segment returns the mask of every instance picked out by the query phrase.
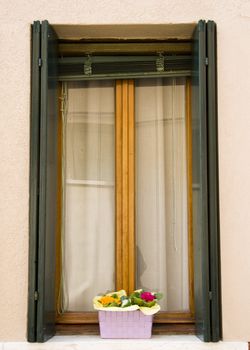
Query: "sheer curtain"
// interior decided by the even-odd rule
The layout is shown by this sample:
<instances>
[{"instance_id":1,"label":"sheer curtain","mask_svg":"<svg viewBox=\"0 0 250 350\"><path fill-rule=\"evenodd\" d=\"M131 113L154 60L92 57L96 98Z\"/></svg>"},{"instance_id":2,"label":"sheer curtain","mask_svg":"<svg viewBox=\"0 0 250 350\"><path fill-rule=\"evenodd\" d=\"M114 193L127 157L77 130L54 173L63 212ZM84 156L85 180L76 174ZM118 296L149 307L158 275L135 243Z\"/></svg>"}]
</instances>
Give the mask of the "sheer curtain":
<instances>
[{"instance_id":1,"label":"sheer curtain","mask_svg":"<svg viewBox=\"0 0 250 350\"><path fill-rule=\"evenodd\" d=\"M62 261L62 292L63 310L80 311L92 311L92 299L96 294L115 288L114 280L115 266L115 225L114 212L115 208L114 143L115 132L114 127L115 120L114 115L115 106L114 99L114 81L94 81L92 82L75 82L64 84L64 128L63 137L64 141L63 172L64 182L63 191L64 213Z\"/></svg>"},{"instance_id":2,"label":"sheer curtain","mask_svg":"<svg viewBox=\"0 0 250 350\"><path fill-rule=\"evenodd\" d=\"M64 142L63 167L64 184L63 188L64 218L62 243L63 247L62 252L62 306L63 310L80 311L92 311L92 299L94 295L109 290L115 290L115 156L115 110L114 81L93 81L64 84L63 138ZM136 280L137 288L162 291L164 295L161 305L163 310L172 311L183 311L189 309L188 276L188 236L187 213L187 174L185 104L185 78L139 79L135 81L136 175L136 211L137 273Z\"/></svg>"},{"instance_id":3,"label":"sheer curtain","mask_svg":"<svg viewBox=\"0 0 250 350\"><path fill-rule=\"evenodd\" d=\"M161 304L163 310L172 311L183 311L189 309L188 277L188 236L187 213L187 169L186 146L185 109L185 79L181 78L158 78L136 80L135 96L136 106L135 112L136 118L136 225L137 247L137 287L161 291L165 294Z\"/></svg>"}]
</instances>

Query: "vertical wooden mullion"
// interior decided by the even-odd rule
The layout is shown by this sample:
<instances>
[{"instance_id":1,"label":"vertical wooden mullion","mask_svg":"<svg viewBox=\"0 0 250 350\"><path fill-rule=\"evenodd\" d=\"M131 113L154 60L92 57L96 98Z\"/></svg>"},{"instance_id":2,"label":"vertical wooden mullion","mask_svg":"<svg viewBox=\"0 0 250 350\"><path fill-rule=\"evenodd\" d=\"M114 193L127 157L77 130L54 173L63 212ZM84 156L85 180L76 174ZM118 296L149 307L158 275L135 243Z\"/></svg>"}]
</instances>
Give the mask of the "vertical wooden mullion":
<instances>
[{"instance_id":1,"label":"vertical wooden mullion","mask_svg":"<svg viewBox=\"0 0 250 350\"><path fill-rule=\"evenodd\" d=\"M189 310L193 316L194 314L194 282L193 259L193 230L192 207L192 136L191 103L191 84L190 79L187 79L186 84L185 105L186 103L186 142L187 148L186 146L187 152L187 184L188 186L187 191L188 195L187 197L188 219L188 251L189 273Z\"/></svg>"},{"instance_id":2,"label":"vertical wooden mullion","mask_svg":"<svg viewBox=\"0 0 250 350\"><path fill-rule=\"evenodd\" d=\"M135 273L135 262L134 215L134 82L130 79L116 82L116 289L124 289L129 293L134 289Z\"/></svg>"},{"instance_id":3,"label":"vertical wooden mullion","mask_svg":"<svg viewBox=\"0 0 250 350\"><path fill-rule=\"evenodd\" d=\"M128 231L129 245L129 252L128 256L129 270L129 284L128 289L130 294L135 288L135 244L136 246L135 239L135 116L134 85L134 81L129 79L129 84L128 88L129 92L128 109L128 132L129 130L128 139L128 167L129 165L128 174L128 208L129 212L128 219L129 220L128 225L129 233Z\"/></svg>"},{"instance_id":4,"label":"vertical wooden mullion","mask_svg":"<svg viewBox=\"0 0 250 350\"><path fill-rule=\"evenodd\" d=\"M129 220L128 213L128 145L129 147L128 138L128 81L124 79L122 86L122 255L123 273L123 277L122 277L124 289L128 291L128 282L129 278L128 263L129 265L128 256L128 218Z\"/></svg>"},{"instance_id":5,"label":"vertical wooden mullion","mask_svg":"<svg viewBox=\"0 0 250 350\"><path fill-rule=\"evenodd\" d=\"M122 226L122 156L121 152L122 148L122 127L121 123L122 119L122 83L120 80L116 82L116 117L115 126L116 124L115 131L115 152L116 174L116 187L115 185L116 193L116 224L115 222L116 230L116 289L122 289L122 242L121 238Z\"/></svg>"}]
</instances>

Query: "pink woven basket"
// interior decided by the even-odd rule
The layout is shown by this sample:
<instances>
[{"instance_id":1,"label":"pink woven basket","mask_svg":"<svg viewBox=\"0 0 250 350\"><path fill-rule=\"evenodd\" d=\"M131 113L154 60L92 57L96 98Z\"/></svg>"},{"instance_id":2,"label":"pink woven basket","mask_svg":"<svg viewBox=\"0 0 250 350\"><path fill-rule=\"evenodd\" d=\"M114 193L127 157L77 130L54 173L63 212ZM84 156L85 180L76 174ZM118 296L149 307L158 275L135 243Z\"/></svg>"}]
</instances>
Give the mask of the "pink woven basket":
<instances>
[{"instance_id":1,"label":"pink woven basket","mask_svg":"<svg viewBox=\"0 0 250 350\"><path fill-rule=\"evenodd\" d=\"M135 311L123 311L119 312L105 311L98 311L99 318L100 332L101 338L123 338L127 339L131 338L136 339L143 339L150 338L152 334L152 326L153 316L148 316L143 314L139 309Z\"/></svg>"}]
</instances>

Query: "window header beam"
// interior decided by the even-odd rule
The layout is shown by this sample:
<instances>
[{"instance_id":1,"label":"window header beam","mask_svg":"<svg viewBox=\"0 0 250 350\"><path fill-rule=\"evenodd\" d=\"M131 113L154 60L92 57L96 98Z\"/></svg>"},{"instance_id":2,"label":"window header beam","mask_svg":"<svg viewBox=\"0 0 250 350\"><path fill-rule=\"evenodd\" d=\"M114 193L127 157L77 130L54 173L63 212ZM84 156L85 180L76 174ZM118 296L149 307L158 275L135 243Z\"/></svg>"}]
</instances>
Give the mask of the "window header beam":
<instances>
[{"instance_id":1,"label":"window header beam","mask_svg":"<svg viewBox=\"0 0 250 350\"><path fill-rule=\"evenodd\" d=\"M192 47L191 42L142 42L127 43L122 42L108 43L88 43L59 43L59 56L79 56L89 54L129 54L127 53L136 54L149 54L155 53L182 54L187 54L191 53Z\"/></svg>"},{"instance_id":2,"label":"window header beam","mask_svg":"<svg viewBox=\"0 0 250 350\"><path fill-rule=\"evenodd\" d=\"M73 81L94 80L117 79L126 79L147 78L153 78L160 77L158 78L169 77L186 77L191 76L191 70L187 70L183 71L181 70L179 71L157 72L149 72L127 73L117 73L103 74L83 75L85 74L79 75L59 75L59 81Z\"/></svg>"},{"instance_id":3,"label":"window header beam","mask_svg":"<svg viewBox=\"0 0 250 350\"><path fill-rule=\"evenodd\" d=\"M161 77L190 76L191 72L192 59L190 55L172 55L154 54L156 55L145 56L141 55L127 56L95 56L90 55L83 57L64 57L59 60L59 79L62 81L83 80L104 79L117 79Z\"/></svg>"}]
</instances>

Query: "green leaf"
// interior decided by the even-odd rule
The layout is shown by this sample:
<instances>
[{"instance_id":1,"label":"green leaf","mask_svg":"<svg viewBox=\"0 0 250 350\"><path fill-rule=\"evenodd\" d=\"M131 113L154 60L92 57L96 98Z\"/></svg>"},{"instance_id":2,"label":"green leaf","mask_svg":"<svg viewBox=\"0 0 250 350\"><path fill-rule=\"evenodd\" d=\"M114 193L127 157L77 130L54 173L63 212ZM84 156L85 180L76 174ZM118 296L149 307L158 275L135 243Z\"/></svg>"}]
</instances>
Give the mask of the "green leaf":
<instances>
[{"instance_id":1,"label":"green leaf","mask_svg":"<svg viewBox=\"0 0 250 350\"><path fill-rule=\"evenodd\" d=\"M132 304L140 306L144 306L144 301L141 299L135 296L131 298L131 300Z\"/></svg>"},{"instance_id":2,"label":"green leaf","mask_svg":"<svg viewBox=\"0 0 250 350\"><path fill-rule=\"evenodd\" d=\"M163 293L155 293L155 296L157 300L159 300L163 298Z\"/></svg>"},{"instance_id":3,"label":"green leaf","mask_svg":"<svg viewBox=\"0 0 250 350\"><path fill-rule=\"evenodd\" d=\"M111 307L119 307L119 305L115 302L110 303L108 306Z\"/></svg>"},{"instance_id":4,"label":"green leaf","mask_svg":"<svg viewBox=\"0 0 250 350\"><path fill-rule=\"evenodd\" d=\"M154 301L150 301L152 302L145 302L146 305L144 306L148 307L152 307L157 303Z\"/></svg>"},{"instance_id":5,"label":"green leaf","mask_svg":"<svg viewBox=\"0 0 250 350\"><path fill-rule=\"evenodd\" d=\"M133 297L140 298L140 293L138 292L134 292L130 294L129 298L135 298Z\"/></svg>"}]
</instances>

